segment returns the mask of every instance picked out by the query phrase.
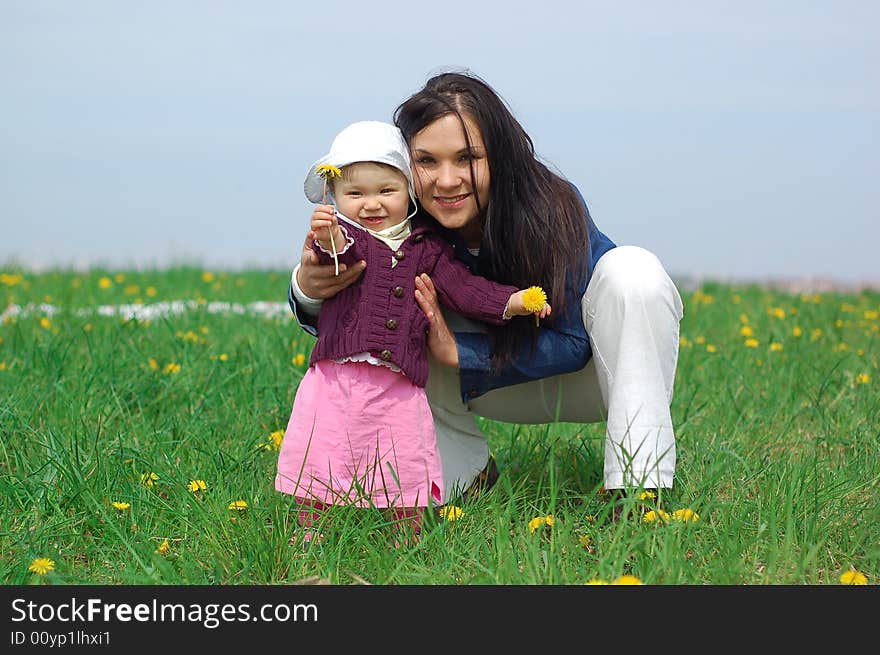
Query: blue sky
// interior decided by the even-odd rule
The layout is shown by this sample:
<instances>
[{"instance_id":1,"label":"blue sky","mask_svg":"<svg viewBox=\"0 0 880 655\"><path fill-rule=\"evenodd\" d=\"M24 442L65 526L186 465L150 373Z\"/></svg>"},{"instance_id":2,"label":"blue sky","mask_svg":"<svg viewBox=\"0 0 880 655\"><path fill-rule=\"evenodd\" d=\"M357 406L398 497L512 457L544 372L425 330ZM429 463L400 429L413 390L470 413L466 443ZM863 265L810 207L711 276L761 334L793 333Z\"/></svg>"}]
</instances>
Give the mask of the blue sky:
<instances>
[{"instance_id":1,"label":"blue sky","mask_svg":"<svg viewBox=\"0 0 880 655\"><path fill-rule=\"evenodd\" d=\"M880 278L876 252L880 243L880 72L880 4L866 1L668 2L368 2L92 1L0 0L0 263L34 269L74 266L151 267L188 262L212 268L292 268L299 255L311 211L301 187L308 165L324 153L336 132L354 120L389 120L396 105L438 70L467 67L496 87L531 135L538 154L580 187L600 228L618 243L641 245L655 252L674 276L740 279L831 277L850 282Z\"/></svg>"}]
</instances>

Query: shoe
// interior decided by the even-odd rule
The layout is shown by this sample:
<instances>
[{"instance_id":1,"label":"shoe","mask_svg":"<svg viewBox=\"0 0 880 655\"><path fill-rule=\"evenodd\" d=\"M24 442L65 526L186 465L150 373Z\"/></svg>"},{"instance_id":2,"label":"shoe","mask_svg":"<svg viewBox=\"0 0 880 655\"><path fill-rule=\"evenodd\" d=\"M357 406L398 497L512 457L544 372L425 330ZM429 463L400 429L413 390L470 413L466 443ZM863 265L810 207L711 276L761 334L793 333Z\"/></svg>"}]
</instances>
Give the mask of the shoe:
<instances>
[{"instance_id":1,"label":"shoe","mask_svg":"<svg viewBox=\"0 0 880 655\"><path fill-rule=\"evenodd\" d=\"M488 462L484 469L480 472L467 490L462 495L462 502L466 502L469 500L489 491L496 483L500 476L500 472L495 462L495 458L490 454Z\"/></svg>"}]
</instances>

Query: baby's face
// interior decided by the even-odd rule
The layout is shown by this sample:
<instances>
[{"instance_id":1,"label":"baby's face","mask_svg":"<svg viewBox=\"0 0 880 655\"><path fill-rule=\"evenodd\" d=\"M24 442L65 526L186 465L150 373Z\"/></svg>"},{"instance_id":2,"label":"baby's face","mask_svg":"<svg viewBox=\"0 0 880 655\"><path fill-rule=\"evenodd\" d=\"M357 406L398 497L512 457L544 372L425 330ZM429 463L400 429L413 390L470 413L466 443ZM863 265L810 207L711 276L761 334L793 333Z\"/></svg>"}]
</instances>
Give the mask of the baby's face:
<instances>
[{"instance_id":1,"label":"baby's face","mask_svg":"<svg viewBox=\"0 0 880 655\"><path fill-rule=\"evenodd\" d=\"M409 207L409 197L407 180L403 173L391 166L372 162L359 162L344 167L342 176L334 180L333 191L337 209L340 213L364 227L376 231L399 224L406 219Z\"/></svg>"}]
</instances>

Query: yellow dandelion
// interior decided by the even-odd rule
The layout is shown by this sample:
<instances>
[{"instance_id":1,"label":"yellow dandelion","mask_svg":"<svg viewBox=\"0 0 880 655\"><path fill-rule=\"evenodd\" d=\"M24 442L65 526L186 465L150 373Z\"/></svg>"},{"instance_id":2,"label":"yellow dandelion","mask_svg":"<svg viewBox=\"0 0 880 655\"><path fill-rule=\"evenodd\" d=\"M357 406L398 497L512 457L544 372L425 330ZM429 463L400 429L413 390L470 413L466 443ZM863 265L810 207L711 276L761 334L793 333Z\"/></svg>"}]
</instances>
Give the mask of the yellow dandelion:
<instances>
[{"instance_id":1,"label":"yellow dandelion","mask_svg":"<svg viewBox=\"0 0 880 655\"><path fill-rule=\"evenodd\" d=\"M301 366L304 364L305 360L305 355L301 353L295 355L292 359L292 364L296 366Z\"/></svg>"},{"instance_id":2,"label":"yellow dandelion","mask_svg":"<svg viewBox=\"0 0 880 655\"><path fill-rule=\"evenodd\" d=\"M157 289L153 286L148 286L145 291L147 296L152 297L156 296L157 292Z\"/></svg>"},{"instance_id":3,"label":"yellow dandelion","mask_svg":"<svg viewBox=\"0 0 880 655\"><path fill-rule=\"evenodd\" d=\"M528 528L531 533L533 533L543 527L552 527L554 522L553 515L548 515L546 516L541 516L535 517L528 522Z\"/></svg>"},{"instance_id":4,"label":"yellow dandelion","mask_svg":"<svg viewBox=\"0 0 880 655\"><path fill-rule=\"evenodd\" d=\"M167 374L177 374L181 369L181 365L177 363L171 362L165 366L164 371Z\"/></svg>"},{"instance_id":5,"label":"yellow dandelion","mask_svg":"<svg viewBox=\"0 0 880 655\"><path fill-rule=\"evenodd\" d=\"M794 326L792 330L792 334L794 337L798 337L802 336L803 332L802 328L799 326Z\"/></svg>"},{"instance_id":6,"label":"yellow dandelion","mask_svg":"<svg viewBox=\"0 0 880 655\"><path fill-rule=\"evenodd\" d=\"M122 502L114 501L110 504L116 509L120 511L124 511L129 509L131 505L127 502Z\"/></svg>"},{"instance_id":7,"label":"yellow dandelion","mask_svg":"<svg viewBox=\"0 0 880 655\"><path fill-rule=\"evenodd\" d=\"M225 353L221 353L219 356L220 361L224 361L224 362L228 360L228 355Z\"/></svg>"},{"instance_id":8,"label":"yellow dandelion","mask_svg":"<svg viewBox=\"0 0 880 655\"><path fill-rule=\"evenodd\" d=\"M681 347L690 347L692 344L690 340L689 340L684 336L680 336L679 342Z\"/></svg>"},{"instance_id":9,"label":"yellow dandelion","mask_svg":"<svg viewBox=\"0 0 880 655\"><path fill-rule=\"evenodd\" d=\"M271 433L265 443L261 443L260 447L265 450L274 450L276 451L280 449L284 436L284 430L278 430Z\"/></svg>"},{"instance_id":10,"label":"yellow dandelion","mask_svg":"<svg viewBox=\"0 0 880 655\"><path fill-rule=\"evenodd\" d=\"M783 344L781 343L775 342L770 344L769 348L771 352L778 352L783 350Z\"/></svg>"},{"instance_id":11,"label":"yellow dandelion","mask_svg":"<svg viewBox=\"0 0 880 655\"><path fill-rule=\"evenodd\" d=\"M860 373L855 379L856 384L868 384L871 380L870 374L865 373Z\"/></svg>"},{"instance_id":12,"label":"yellow dandelion","mask_svg":"<svg viewBox=\"0 0 880 655\"><path fill-rule=\"evenodd\" d=\"M741 336L746 337L753 337L755 333L752 327L748 325L744 325L740 330Z\"/></svg>"},{"instance_id":13,"label":"yellow dandelion","mask_svg":"<svg viewBox=\"0 0 880 655\"><path fill-rule=\"evenodd\" d=\"M638 577L631 575L623 575L610 584L617 585L642 585L644 584Z\"/></svg>"},{"instance_id":14,"label":"yellow dandelion","mask_svg":"<svg viewBox=\"0 0 880 655\"><path fill-rule=\"evenodd\" d=\"M750 338L745 340L744 344L746 347L753 348L757 348L759 344L758 340L754 338Z\"/></svg>"},{"instance_id":15,"label":"yellow dandelion","mask_svg":"<svg viewBox=\"0 0 880 655\"><path fill-rule=\"evenodd\" d=\"M842 573L840 577L840 583L844 585L867 585L867 576L863 573L854 569L850 569Z\"/></svg>"},{"instance_id":16,"label":"yellow dandelion","mask_svg":"<svg viewBox=\"0 0 880 655\"><path fill-rule=\"evenodd\" d=\"M207 485L205 481L200 479L195 479L188 482L186 486L190 492L195 493L207 490Z\"/></svg>"},{"instance_id":17,"label":"yellow dandelion","mask_svg":"<svg viewBox=\"0 0 880 655\"><path fill-rule=\"evenodd\" d=\"M242 511L248 509L248 505L246 501L242 500L236 500L231 502L228 506L228 510L238 511Z\"/></svg>"},{"instance_id":18,"label":"yellow dandelion","mask_svg":"<svg viewBox=\"0 0 880 655\"><path fill-rule=\"evenodd\" d=\"M715 345L711 344L707 344L706 347L706 351L710 353L714 353L717 352L717 348Z\"/></svg>"},{"instance_id":19,"label":"yellow dandelion","mask_svg":"<svg viewBox=\"0 0 880 655\"><path fill-rule=\"evenodd\" d=\"M589 535L581 535L578 539L578 543L581 547L586 549L590 549L592 541Z\"/></svg>"},{"instance_id":20,"label":"yellow dandelion","mask_svg":"<svg viewBox=\"0 0 880 655\"><path fill-rule=\"evenodd\" d=\"M156 371L160 368L158 362L153 358L149 358L148 363L149 366L151 370Z\"/></svg>"},{"instance_id":21,"label":"yellow dandelion","mask_svg":"<svg viewBox=\"0 0 880 655\"><path fill-rule=\"evenodd\" d=\"M768 314L775 317L779 319L784 319L786 315L785 310L780 307L773 307L768 310Z\"/></svg>"},{"instance_id":22,"label":"yellow dandelion","mask_svg":"<svg viewBox=\"0 0 880 655\"><path fill-rule=\"evenodd\" d=\"M611 584L607 581L602 579L596 578L594 578L584 583L586 585L607 585Z\"/></svg>"},{"instance_id":23,"label":"yellow dandelion","mask_svg":"<svg viewBox=\"0 0 880 655\"><path fill-rule=\"evenodd\" d=\"M145 486L150 487L154 486L155 481L159 478L158 474L151 472L146 472L141 475L141 483Z\"/></svg>"},{"instance_id":24,"label":"yellow dandelion","mask_svg":"<svg viewBox=\"0 0 880 655\"><path fill-rule=\"evenodd\" d=\"M114 278L117 283L121 283L125 281L125 275L121 273L117 273L114 277Z\"/></svg>"},{"instance_id":25,"label":"yellow dandelion","mask_svg":"<svg viewBox=\"0 0 880 655\"><path fill-rule=\"evenodd\" d=\"M0 283L1 283L7 286L14 286L23 282L23 278L21 275L15 274L0 273Z\"/></svg>"},{"instance_id":26,"label":"yellow dandelion","mask_svg":"<svg viewBox=\"0 0 880 655\"><path fill-rule=\"evenodd\" d=\"M0 371L4 371L7 370L7 366L6 362L0 361Z\"/></svg>"},{"instance_id":27,"label":"yellow dandelion","mask_svg":"<svg viewBox=\"0 0 880 655\"><path fill-rule=\"evenodd\" d=\"M323 164L316 167L316 171L319 176L325 180L337 178L341 176L342 172L338 167L331 165L327 164Z\"/></svg>"},{"instance_id":28,"label":"yellow dandelion","mask_svg":"<svg viewBox=\"0 0 880 655\"><path fill-rule=\"evenodd\" d=\"M42 317L40 320L40 324L42 328L47 329L51 328L51 320L46 317Z\"/></svg>"},{"instance_id":29,"label":"yellow dandelion","mask_svg":"<svg viewBox=\"0 0 880 655\"><path fill-rule=\"evenodd\" d=\"M642 522L651 523L657 521L667 522L671 519L669 513L661 509L655 510L651 510L645 513L642 518Z\"/></svg>"},{"instance_id":30,"label":"yellow dandelion","mask_svg":"<svg viewBox=\"0 0 880 655\"><path fill-rule=\"evenodd\" d=\"M676 521L687 522L697 522L699 519L699 515L691 509L687 508L683 509L676 510L672 512L671 519Z\"/></svg>"},{"instance_id":31,"label":"yellow dandelion","mask_svg":"<svg viewBox=\"0 0 880 655\"><path fill-rule=\"evenodd\" d=\"M156 551L159 554L163 556L169 554L171 549L169 542L167 538L165 538L158 547Z\"/></svg>"},{"instance_id":32,"label":"yellow dandelion","mask_svg":"<svg viewBox=\"0 0 880 655\"><path fill-rule=\"evenodd\" d=\"M547 301L547 296L544 290L539 286L534 286L527 288L523 294L523 304L525 309L530 312L538 312L543 308Z\"/></svg>"},{"instance_id":33,"label":"yellow dandelion","mask_svg":"<svg viewBox=\"0 0 880 655\"><path fill-rule=\"evenodd\" d=\"M103 289L107 289L111 287L113 283L109 277L101 277L98 282L99 288Z\"/></svg>"},{"instance_id":34,"label":"yellow dandelion","mask_svg":"<svg viewBox=\"0 0 880 655\"><path fill-rule=\"evenodd\" d=\"M55 561L48 558L41 557L33 560L30 564L28 568L29 571L41 576L47 574L55 569Z\"/></svg>"},{"instance_id":35,"label":"yellow dandelion","mask_svg":"<svg viewBox=\"0 0 880 655\"><path fill-rule=\"evenodd\" d=\"M643 501L648 500L654 500L657 496L655 492L649 490L645 490L639 494L638 498Z\"/></svg>"},{"instance_id":36,"label":"yellow dandelion","mask_svg":"<svg viewBox=\"0 0 880 655\"><path fill-rule=\"evenodd\" d=\"M202 273L201 277L202 281L208 283L212 282L215 278L214 272L206 271Z\"/></svg>"},{"instance_id":37,"label":"yellow dandelion","mask_svg":"<svg viewBox=\"0 0 880 655\"><path fill-rule=\"evenodd\" d=\"M464 514L464 513L461 507L453 505L446 505L440 509L440 516L448 521L455 521L461 518Z\"/></svg>"}]
</instances>

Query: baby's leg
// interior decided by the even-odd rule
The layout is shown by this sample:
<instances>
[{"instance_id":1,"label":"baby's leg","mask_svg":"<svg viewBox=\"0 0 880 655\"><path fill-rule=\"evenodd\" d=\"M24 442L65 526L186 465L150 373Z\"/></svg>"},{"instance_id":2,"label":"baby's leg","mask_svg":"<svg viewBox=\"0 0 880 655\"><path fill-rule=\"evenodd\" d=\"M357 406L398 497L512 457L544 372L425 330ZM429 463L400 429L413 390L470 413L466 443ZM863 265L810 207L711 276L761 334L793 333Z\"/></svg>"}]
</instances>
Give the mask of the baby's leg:
<instances>
[{"instance_id":1,"label":"baby's leg","mask_svg":"<svg viewBox=\"0 0 880 655\"><path fill-rule=\"evenodd\" d=\"M402 536L402 540L395 540L395 547L414 545L419 542L419 536L421 532L421 522L425 507L417 507L415 508L389 508L389 515L393 522L393 530Z\"/></svg>"},{"instance_id":2,"label":"baby's leg","mask_svg":"<svg viewBox=\"0 0 880 655\"><path fill-rule=\"evenodd\" d=\"M311 528L316 523L321 519L323 512L329 507L318 501L296 497L296 502L298 507L297 514L297 521L302 534L301 539L303 543L307 544L319 541L323 535L314 533ZM291 545L297 541L297 534L290 541Z\"/></svg>"}]
</instances>

